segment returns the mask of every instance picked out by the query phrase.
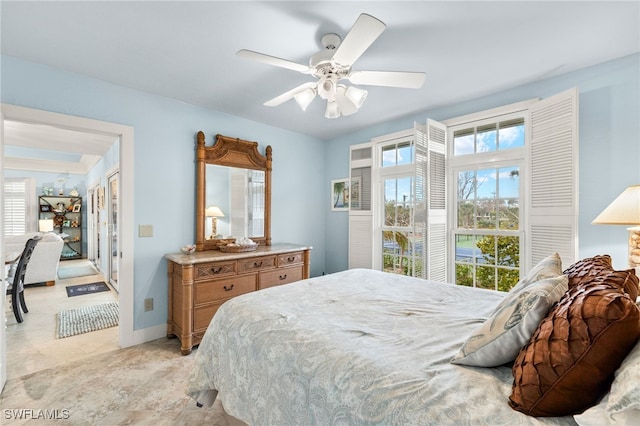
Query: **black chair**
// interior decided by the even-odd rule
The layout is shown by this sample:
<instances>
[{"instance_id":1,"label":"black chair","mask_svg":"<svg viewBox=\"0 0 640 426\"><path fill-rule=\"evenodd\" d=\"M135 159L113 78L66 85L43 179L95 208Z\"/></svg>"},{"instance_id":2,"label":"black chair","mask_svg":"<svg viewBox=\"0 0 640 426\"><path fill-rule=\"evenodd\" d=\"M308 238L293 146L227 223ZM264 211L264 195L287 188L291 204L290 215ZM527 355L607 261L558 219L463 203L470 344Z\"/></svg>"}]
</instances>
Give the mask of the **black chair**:
<instances>
[{"instance_id":1,"label":"black chair","mask_svg":"<svg viewBox=\"0 0 640 426\"><path fill-rule=\"evenodd\" d=\"M18 323L23 322L22 312L27 313L28 311L24 297L24 278L29 261L37 244L41 240L42 236L35 236L27 241L24 249L18 259L16 259L17 265L13 278L9 283L6 293L11 295L13 312Z\"/></svg>"}]
</instances>

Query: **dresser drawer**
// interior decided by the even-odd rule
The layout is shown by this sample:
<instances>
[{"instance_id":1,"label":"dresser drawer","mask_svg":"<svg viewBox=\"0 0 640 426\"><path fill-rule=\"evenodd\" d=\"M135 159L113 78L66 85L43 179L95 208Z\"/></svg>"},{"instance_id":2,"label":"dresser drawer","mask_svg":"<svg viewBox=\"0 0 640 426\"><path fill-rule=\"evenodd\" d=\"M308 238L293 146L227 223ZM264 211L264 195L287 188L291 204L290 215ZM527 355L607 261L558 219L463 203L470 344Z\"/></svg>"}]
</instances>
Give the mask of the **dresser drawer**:
<instances>
[{"instance_id":1,"label":"dresser drawer","mask_svg":"<svg viewBox=\"0 0 640 426\"><path fill-rule=\"evenodd\" d=\"M238 267L239 273L250 272L258 271L263 269L274 268L276 265L276 256L261 256L263 257L258 257L242 259L238 259Z\"/></svg>"},{"instance_id":2,"label":"dresser drawer","mask_svg":"<svg viewBox=\"0 0 640 426\"><path fill-rule=\"evenodd\" d=\"M256 290L256 275L245 275L243 276L232 276L227 278L219 279L203 282L195 282L194 305L202 304L221 299L226 299Z\"/></svg>"},{"instance_id":3,"label":"dresser drawer","mask_svg":"<svg viewBox=\"0 0 640 426\"><path fill-rule=\"evenodd\" d=\"M278 266L281 267L289 265L298 264L303 263L304 259L303 252L294 252L290 253L284 254L278 256Z\"/></svg>"},{"instance_id":4,"label":"dresser drawer","mask_svg":"<svg viewBox=\"0 0 640 426\"><path fill-rule=\"evenodd\" d=\"M232 261L218 262L199 264L195 265L195 280L209 279L211 278L223 276L234 275L237 273L237 266L236 261Z\"/></svg>"},{"instance_id":5,"label":"dresser drawer","mask_svg":"<svg viewBox=\"0 0 640 426\"><path fill-rule=\"evenodd\" d=\"M275 270L261 272L259 275L259 289L262 289L274 286L281 285L301 280L303 276L303 266L297 266L295 267L279 268Z\"/></svg>"},{"instance_id":6,"label":"dresser drawer","mask_svg":"<svg viewBox=\"0 0 640 426\"><path fill-rule=\"evenodd\" d=\"M194 322L193 331L196 333L201 334L205 331L216 312L223 302L210 304L194 308ZM195 341L194 344L198 344ZM200 338L203 336L199 336Z\"/></svg>"}]
</instances>

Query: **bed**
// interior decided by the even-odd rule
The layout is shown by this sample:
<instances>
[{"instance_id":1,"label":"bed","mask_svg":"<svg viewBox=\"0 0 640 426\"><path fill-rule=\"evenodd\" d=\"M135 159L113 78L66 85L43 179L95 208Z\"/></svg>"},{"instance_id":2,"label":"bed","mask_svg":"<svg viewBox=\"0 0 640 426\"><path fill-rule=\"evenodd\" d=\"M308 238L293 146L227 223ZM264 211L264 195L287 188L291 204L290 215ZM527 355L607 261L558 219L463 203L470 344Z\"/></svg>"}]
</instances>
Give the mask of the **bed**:
<instances>
[{"instance_id":1,"label":"bed","mask_svg":"<svg viewBox=\"0 0 640 426\"><path fill-rule=\"evenodd\" d=\"M452 359L469 338L505 298L505 293L459 286L369 270L355 269L305 280L237 297L223 304L214 317L196 353L193 369L188 379L187 392L199 405L210 406L219 397L227 413L251 425L286 425L290 424L417 425L575 425L574 416L533 417L512 409L508 404L514 380L510 363L490 368L452 364Z\"/></svg>"}]
</instances>

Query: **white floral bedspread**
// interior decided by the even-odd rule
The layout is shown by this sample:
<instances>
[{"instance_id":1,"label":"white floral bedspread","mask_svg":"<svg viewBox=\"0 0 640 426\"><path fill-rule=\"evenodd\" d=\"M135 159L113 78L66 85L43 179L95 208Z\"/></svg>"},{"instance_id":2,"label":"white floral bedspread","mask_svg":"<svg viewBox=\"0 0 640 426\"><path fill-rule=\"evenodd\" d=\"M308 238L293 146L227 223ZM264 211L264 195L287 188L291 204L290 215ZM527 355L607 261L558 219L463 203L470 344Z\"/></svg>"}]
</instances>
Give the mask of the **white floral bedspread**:
<instances>
[{"instance_id":1,"label":"white floral bedspread","mask_svg":"<svg viewBox=\"0 0 640 426\"><path fill-rule=\"evenodd\" d=\"M512 410L507 403L511 391L512 377L510 367L478 368L449 364L450 360L473 330L481 324L504 294L360 269L341 272L247 294L228 301L216 313L197 351L193 369L188 380L187 393L205 405L213 403L216 393L229 414L251 425L475 425L575 424L572 417L537 419Z\"/></svg>"}]
</instances>

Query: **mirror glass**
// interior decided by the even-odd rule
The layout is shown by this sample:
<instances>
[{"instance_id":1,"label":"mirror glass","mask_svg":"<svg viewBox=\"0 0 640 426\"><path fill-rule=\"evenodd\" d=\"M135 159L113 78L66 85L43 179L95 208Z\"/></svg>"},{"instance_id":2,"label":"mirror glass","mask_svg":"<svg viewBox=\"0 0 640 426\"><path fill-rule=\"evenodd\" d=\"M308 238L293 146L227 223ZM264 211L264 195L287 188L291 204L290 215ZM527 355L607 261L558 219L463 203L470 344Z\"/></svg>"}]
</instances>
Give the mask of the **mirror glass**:
<instances>
[{"instance_id":1,"label":"mirror glass","mask_svg":"<svg viewBox=\"0 0 640 426\"><path fill-rule=\"evenodd\" d=\"M248 237L253 239L265 237L265 171L257 170L208 164L206 168L205 220L204 229L207 240L222 239L232 239L244 237Z\"/></svg>"}]
</instances>

